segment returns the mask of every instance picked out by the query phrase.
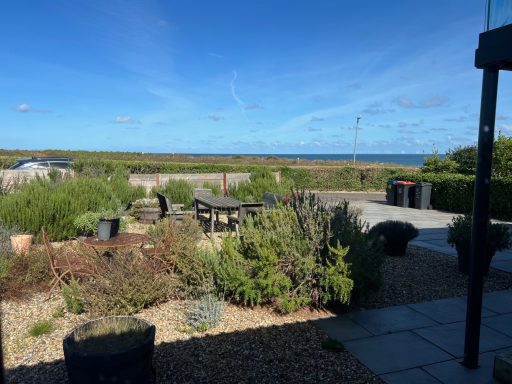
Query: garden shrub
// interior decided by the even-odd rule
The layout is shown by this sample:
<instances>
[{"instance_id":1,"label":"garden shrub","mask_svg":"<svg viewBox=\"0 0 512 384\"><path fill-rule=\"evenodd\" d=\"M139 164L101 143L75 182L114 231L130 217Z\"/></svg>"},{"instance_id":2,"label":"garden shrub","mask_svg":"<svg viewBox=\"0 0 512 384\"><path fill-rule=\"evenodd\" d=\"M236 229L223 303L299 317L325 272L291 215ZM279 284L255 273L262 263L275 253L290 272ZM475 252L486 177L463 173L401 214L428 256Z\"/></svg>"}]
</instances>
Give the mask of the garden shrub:
<instances>
[{"instance_id":1,"label":"garden shrub","mask_svg":"<svg viewBox=\"0 0 512 384\"><path fill-rule=\"evenodd\" d=\"M380 287L382 280L381 269L385 256L379 244L373 241L372 237L367 234L368 226L360 219L359 214L356 210L351 208L348 201L344 201L337 206L333 208L330 224L331 232L331 237L330 241L331 245L341 244L349 249L346 258L346 262L350 264L350 277L354 282L354 288L352 294L353 301L356 301L366 296L371 292L376 290Z\"/></svg>"},{"instance_id":2,"label":"garden shrub","mask_svg":"<svg viewBox=\"0 0 512 384\"><path fill-rule=\"evenodd\" d=\"M394 256L402 256L406 249L408 242L418 236L419 233L417 228L412 224L408 222L391 220L388 220L378 223L371 228L368 235L375 237L383 243L383 247L386 254Z\"/></svg>"},{"instance_id":3,"label":"garden shrub","mask_svg":"<svg viewBox=\"0 0 512 384\"><path fill-rule=\"evenodd\" d=\"M244 202L257 202L261 201L265 192L272 192L284 195L290 194L291 185L288 181L284 180L277 182L275 177L270 168L264 167L259 167L250 176L250 180L241 182L236 185L233 184L228 187L229 196Z\"/></svg>"},{"instance_id":4,"label":"garden shrub","mask_svg":"<svg viewBox=\"0 0 512 384\"><path fill-rule=\"evenodd\" d=\"M158 258L164 262L167 270L172 273L176 280L176 292L185 297L196 296L209 292L212 288L211 277L201 261L196 255L198 251L197 245L201 236L201 229L195 220L189 216L185 216L182 221L177 221L173 219L164 219L159 221L152 227L148 229L148 233L151 243L163 253Z\"/></svg>"},{"instance_id":5,"label":"garden shrub","mask_svg":"<svg viewBox=\"0 0 512 384\"><path fill-rule=\"evenodd\" d=\"M207 189L211 189L214 196L219 197L225 196L224 195L224 193L221 187L217 184L216 184L209 182L204 182L202 186L202 188Z\"/></svg>"},{"instance_id":6,"label":"garden shrub","mask_svg":"<svg viewBox=\"0 0 512 384\"><path fill-rule=\"evenodd\" d=\"M166 300L172 291L173 282L169 275L161 270L161 265L154 260L144 258L132 249L124 249L116 252L111 260L100 262L95 278L85 281L80 288L85 308L94 315L130 315L154 304Z\"/></svg>"},{"instance_id":7,"label":"garden shrub","mask_svg":"<svg viewBox=\"0 0 512 384\"><path fill-rule=\"evenodd\" d=\"M419 174L404 174L397 176L402 180L408 180L416 182L424 181L432 183L431 203L435 209L458 213L469 213L472 211L474 187L474 176L458 174L447 174L421 173ZM491 177L490 200L490 213L493 218L507 220L512 219L512 201L509 196L512 189L512 177Z\"/></svg>"},{"instance_id":8,"label":"garden shrub","mask_svg":"<svg viewBox=\"0 0 512 384\"><path fill-rule=\"evenodd\" d=\"M107 210L113 210L117 212L121 207L121 203L125 203L130 199L136 199L142 191L140 188L129 186L127 180L120 180L115 177L110 181L105 178L76 177L71 179L67 178L55 183L48 179L37 178L25 184L15 193L0 197L0 220L9 227L16 226L25 232L37 235L44 226L51 241L59 241L75 237L76 233L75 220L82 214L89 212L101 212Z\"/></svg>"},{"instance_id":9,"label":"garden shrub","mask_svg":"<svg viewBox=\"0 0 512 384\"><path fill-rule=\"evenodd\" d=\"M0 260L4 269L3 276L0 275L0 283L2 294L12 298L20 298L42 286L46 289L52 277L46 253L43 248L36 246L32 246L30 251L26 254L14 254L8 259Z\"/></svg>"},{"instance_id":10,"label":"garden shrub","mask_svg":"<svg viewBox=\"0 0 512 384\"><path fill-rule=\"evenodd\" d=\"M172 204L184 204L184 209L190 209L193 205L193 198L194 184L191 183L185 180L177 179L171 179L161 186L155 187L151 190L151 195L156 197L156 193L160 193L168 197Z\"/></svg>"},{"instance_id":11,"label":"garden shrub","mask_svg":"<svg viewBox=\"0 0 512 384\"><path fill-rule=\"evenodd\" d=\"M271 303L278 311L286 313L308 305L318 307L330 301L349 302L352 283L344 258L348 250L338 245L331 247L325 246L320 242L310 241L309 235L319 239L325 238L323 233L319 235L318 228L325 228L323 221L328 221L330 217L322 215L304 214L309 220L300 223L295 210L290 206L282 206L275 209L264 211L257 216L247 218L241 229L243 240L227 237L222 244L222 253L216 271L216 283L224 289L224 293L235 301L253 306L262 302ZM310 200L306 198L302 207L306 207Z\"/></svg>"},{"instance_id":12,"label":"garden shrub","mask_svg":"<svg viewBox=\"0 0 512 384\"><path fill-rule=\"evenodd\" d=\"M225 303L223 300L219 300L215 294L210 293L200 297L200 299L194 304L187 314L187 320L192 327L197 330L205 330L213 328L219 324L224 313L225 307Z\"/></svg>"},{"instance_id":13,"label":"garden shrub","mask_svg":"<svg viewBox=\"0 0 512 384\"><path fill-rule=\"evenodd\" d=\"M73 277L67 285L63 285L61 288L61 293L65 303L67 311L74 314L81 314L84 309L83 300L81 299L80 288L78 283Z\"/></svg>"},{"instance_id":14,"label":"garden shrub","mask_svg":"<svg viewBox=\"0 0 512 384\"><path fill-rule=\"evenodd\" d=\"M116 197L121 203L123 207L127 207L130 203L139 199L146 197L146 189L142 186L134 186L130 185L129 180L129 172L124 168L120 167L116 167L112 176L111 175L110 184L114 193Z\"/></svg>"}]
</instances>

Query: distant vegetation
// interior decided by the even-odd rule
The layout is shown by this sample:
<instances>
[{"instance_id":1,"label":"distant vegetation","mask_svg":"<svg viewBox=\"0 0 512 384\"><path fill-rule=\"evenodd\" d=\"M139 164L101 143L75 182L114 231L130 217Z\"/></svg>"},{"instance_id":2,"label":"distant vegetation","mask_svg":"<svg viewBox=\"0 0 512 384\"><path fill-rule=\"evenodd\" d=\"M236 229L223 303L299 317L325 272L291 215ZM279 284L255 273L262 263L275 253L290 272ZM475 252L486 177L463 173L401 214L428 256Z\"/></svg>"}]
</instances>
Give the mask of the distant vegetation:
<instances>
[{"instance_id":1,"label":"distant vegetation","mask_svg":"<svg viewBox=\"0 0 512 384\"><path fill-rule=\"evenodd\" d=\"M468 213L472 210L477 153L476 145L462 147L458 147L448 152L444 160L435 155L426 159L420 173L404 173L398 175L398 179L429 182L433 183L431 201L434 208L451 212L462 213ZM492 170L490 205L491 214L493 218L507 220L512 219L512 201L510 197L512 190L512 138L499 134L494 143Z\"/></svg>"}]
</instances>

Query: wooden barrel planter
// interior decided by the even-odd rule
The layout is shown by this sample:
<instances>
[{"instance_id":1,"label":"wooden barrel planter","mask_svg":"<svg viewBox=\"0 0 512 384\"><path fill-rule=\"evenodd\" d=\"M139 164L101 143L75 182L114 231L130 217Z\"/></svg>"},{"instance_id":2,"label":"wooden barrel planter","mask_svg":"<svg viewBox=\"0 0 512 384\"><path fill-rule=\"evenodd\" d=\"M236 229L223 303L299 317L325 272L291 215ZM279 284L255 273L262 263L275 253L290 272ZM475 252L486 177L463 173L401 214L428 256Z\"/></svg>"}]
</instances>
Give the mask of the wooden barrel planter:
<instances>
[{"instance_id":1,"label":"wooden barrel planter","mask_svg":"<svg viewBox=\"0 0 512 384\"><path fill-rule=\"evenodd\" d=\"M155 382L155 373L152 362L156 329L154 325L143 319L130 316L113 316L93 320L83 324L74 329L63 341L64 356L70 384L101 383L130 383L149 384Z\"/></svg>"},{"instance_id":2,"label":"wooden barrel planter","mask_svg":"<svg viewBox=\"0 0 512 384\"><path fill-rule=\"evenodd\" d=\"M159 208L151 208L147 207L149 208L139 208L137 211L138 220L140 223L149 224L153 224L158 220L160 219L161 213L161 209Z\"/></svg>"}]
</instances>

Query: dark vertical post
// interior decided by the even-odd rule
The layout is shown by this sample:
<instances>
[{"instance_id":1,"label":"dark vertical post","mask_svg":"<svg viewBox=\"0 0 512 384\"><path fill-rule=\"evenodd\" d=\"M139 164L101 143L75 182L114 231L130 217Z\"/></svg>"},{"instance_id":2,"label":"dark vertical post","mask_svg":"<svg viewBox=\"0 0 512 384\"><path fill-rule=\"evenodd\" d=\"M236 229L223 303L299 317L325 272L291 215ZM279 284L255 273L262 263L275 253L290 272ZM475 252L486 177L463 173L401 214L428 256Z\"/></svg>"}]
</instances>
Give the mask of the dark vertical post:
<instances>
[{"instance_id":1,"label":"dark vertical post","mask_svg":"<svg viewBox=\"0 0 512 384\"><path fill-rule=\"evenodd\" d=\"M484 68L483 77L478 144L477 166L474 191L472 228L471 237L469 275L464 353L464 365L469 368L478 368L478 362L483 286L483 273L482 269L487 235L487 224L489 217L489 199L493 145L496 109L499 70L495 68Z\"/></svg>"}]
</instances>

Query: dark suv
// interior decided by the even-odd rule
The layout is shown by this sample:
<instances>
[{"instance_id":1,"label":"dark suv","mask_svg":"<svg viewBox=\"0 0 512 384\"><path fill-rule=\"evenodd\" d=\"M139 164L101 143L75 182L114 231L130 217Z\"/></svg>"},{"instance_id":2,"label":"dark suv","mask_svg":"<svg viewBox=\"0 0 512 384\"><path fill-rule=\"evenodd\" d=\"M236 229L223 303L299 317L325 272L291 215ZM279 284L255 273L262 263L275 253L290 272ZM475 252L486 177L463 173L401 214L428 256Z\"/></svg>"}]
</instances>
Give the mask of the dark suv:
<instances>
[{"instance_id":1,"label":"dark suv","mask_svg":"<svg viewBox=\"0 0 512 384\"><path fill-rule=\"evenodd\" d=\"M41 169L47 169L51 168L64 169L71 169L73 161L73 158L55 157L34 157L30 158L17 159L15 164L8 168L10 169L22 170Z\"/></svg>"}]
</instances>

